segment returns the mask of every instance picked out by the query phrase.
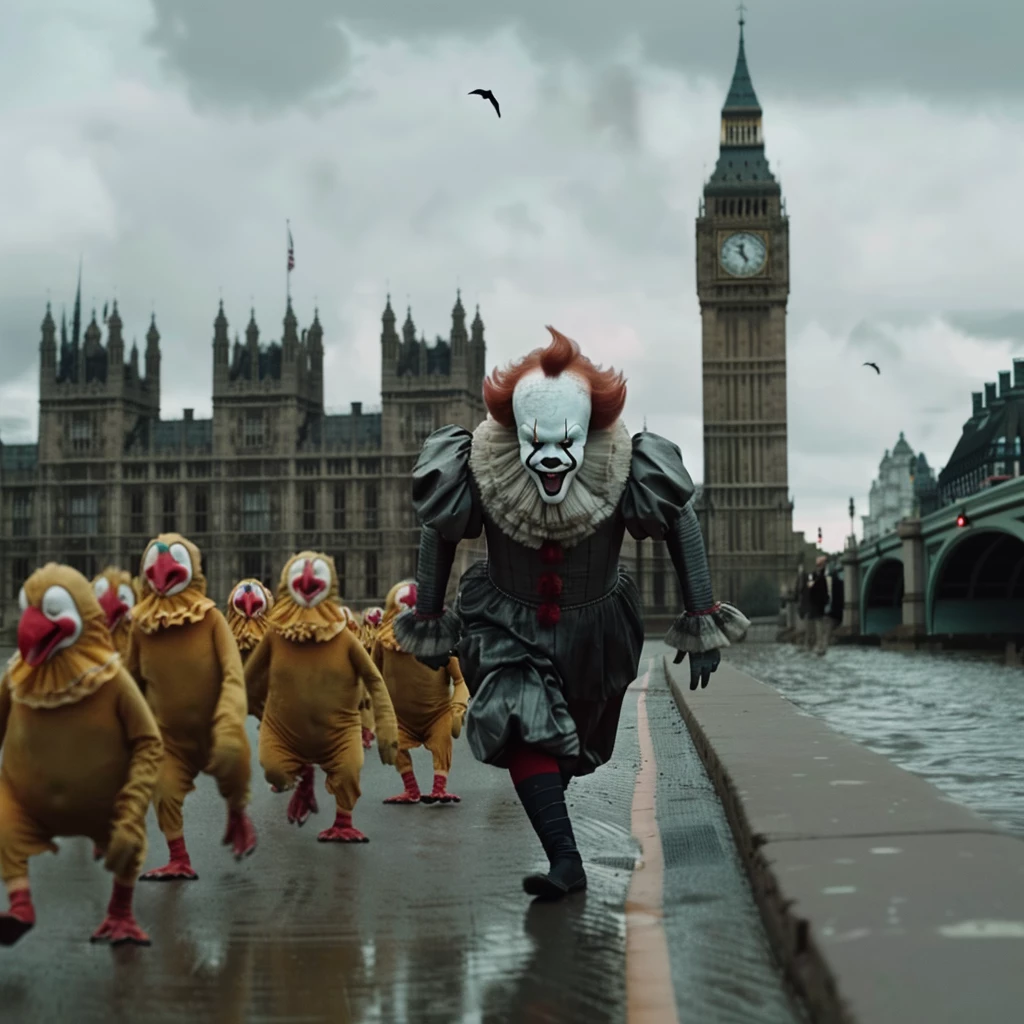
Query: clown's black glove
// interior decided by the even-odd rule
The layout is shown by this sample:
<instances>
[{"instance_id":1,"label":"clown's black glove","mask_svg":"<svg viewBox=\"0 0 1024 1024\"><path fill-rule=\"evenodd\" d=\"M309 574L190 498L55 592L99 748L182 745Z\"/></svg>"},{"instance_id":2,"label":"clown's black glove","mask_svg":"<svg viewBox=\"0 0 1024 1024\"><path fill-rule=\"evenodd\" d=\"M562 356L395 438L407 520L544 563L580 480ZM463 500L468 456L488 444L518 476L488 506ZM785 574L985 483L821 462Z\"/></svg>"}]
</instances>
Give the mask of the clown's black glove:
<instances>
[{"instance_id":1,"label":"clown's black glove","mask_svg":"<svg viewBox=\"0 0 1024 1024\"><path fill-rule=\"evenodd\" d=\"M689 652L691 676L690 689L696 691L699 681L701 688L707 687L711 675L718 667L721 659L719 650L713 650L695 653ZM680 664L687 655L687 652L678 651L672 664Z\"/></svg>"}]
</instances>

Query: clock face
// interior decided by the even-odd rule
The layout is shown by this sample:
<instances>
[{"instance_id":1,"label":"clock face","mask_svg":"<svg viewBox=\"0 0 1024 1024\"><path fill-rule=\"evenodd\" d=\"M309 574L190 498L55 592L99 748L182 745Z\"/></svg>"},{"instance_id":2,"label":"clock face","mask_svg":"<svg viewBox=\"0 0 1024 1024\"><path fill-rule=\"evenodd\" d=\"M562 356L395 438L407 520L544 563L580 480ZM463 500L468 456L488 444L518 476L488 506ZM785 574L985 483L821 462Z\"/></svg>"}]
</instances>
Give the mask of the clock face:
<instances>
[{"instance_id":1,"label":"clock face","mask_svg":"<svg viewBox=\"0 0 1024 1024\"><path fill-rule=\"evenodd\" d=\"M762 237L748 232L742 232L730 235L723 243L720 254L720 262L725 271L734 277L749 277L758 274L765 266L767 254L766 244Z\"/></svg>"}]
</instances>

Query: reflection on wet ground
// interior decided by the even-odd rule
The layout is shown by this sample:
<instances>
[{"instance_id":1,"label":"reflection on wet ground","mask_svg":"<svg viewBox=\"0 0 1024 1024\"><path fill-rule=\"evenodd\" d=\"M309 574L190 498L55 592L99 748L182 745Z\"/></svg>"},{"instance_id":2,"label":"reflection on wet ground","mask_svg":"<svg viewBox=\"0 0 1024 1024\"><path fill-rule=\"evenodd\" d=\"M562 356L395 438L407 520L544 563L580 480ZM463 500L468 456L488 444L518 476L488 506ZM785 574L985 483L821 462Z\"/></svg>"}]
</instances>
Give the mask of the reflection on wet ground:
<instances>
[{"instance_id":1,"label":"reflection on wet ground","mask_svg":"<svg viewBox=\"0 0 1024 1024\"><path fill-rule=\"evenodd\" d=\"M222 1024L301 1022L520 1022L565 1024L627 1021L625 900L639 846L631 835L631 808L639 756L635 686L626 699L616 757L603 771L573 784L568 793L592 886L587 894L560 905L531 905L520 889L521 875L539 866L540 851L506 773L475 763L463 738L457 744L450 788L464 798L460 806L384 806L381 799L401 789L397 774L369 751L355 821L372 839L364 845L319 844L315 834L334 813L318 771L320 812L300 830L286 823L287 797L270 793L260 774L254 777L252 813L261 837L255 856L237 865L220 844L226 815L212 780L203 777L186 804L186 830L199 882L139 883L136 914L155 942L150 949L91 947L87 937L103 917L110 881L85 840L63 840L59 854L38 856L31 871L39 924L16 947L0 951L0 1020L5 1024L37 1024L42 1021ZM666 924L682 1021L698 1006L707 1020L787 1023L791 1021L724 819L667 691L661 690L647 707L665 792L659 791L661 829L708 828L718 837L714 863L666 857ZM151 814L149 866L163 864L167 852ZM429 756L413 752L421 782L429 780Z\"/></svg>"},{"instance_id":2,"label":"reflection on wet ground","mask_svg":"<svg viewBox=\"0 0 1024 1024\"><path fill-rule=\"evenodd\" d=\"M964 653L897 652L857 646L835 646L822 659L788 644L744 644L728 650L724 657L749 674L776 687L784 696L844 734L923 777L951 797L1019 835L1024 835L1024 760L1021 737L1024 732L1024 670L1003 665L979 655Z\"/></svg>"}]
</instances>

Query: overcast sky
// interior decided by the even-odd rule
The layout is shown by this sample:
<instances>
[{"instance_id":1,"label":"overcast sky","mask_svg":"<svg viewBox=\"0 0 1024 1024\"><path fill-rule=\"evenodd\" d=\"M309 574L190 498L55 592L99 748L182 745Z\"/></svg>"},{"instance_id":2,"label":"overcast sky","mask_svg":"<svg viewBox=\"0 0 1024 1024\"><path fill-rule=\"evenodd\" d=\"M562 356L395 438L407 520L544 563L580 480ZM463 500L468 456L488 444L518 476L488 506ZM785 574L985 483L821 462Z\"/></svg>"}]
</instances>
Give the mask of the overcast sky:
<instances>
[{"instance_id":1,"label":"overcast sky","mask_svg":"<svg viewBox=\"0 0 1024 1024\"><path fill-rule=\"evenodd\" d=\"M379 317L388 285L401 318L408 300L418 329L447 335L457 284L469 308L480 302L492 366L544 342L546 322L577 338L592 357L622 367L630 379L627 425L647 425L679 442L694 478L701 479L700 322L695 292L694 219L702 184L717 158L720 109L736 59L735 5L724 0L557 0L390 0L378 3L311 0L6 0L0 7L0 393L0 438L10 443L35 440L39 326L49 293L56 315L71 305L80 253L86 305L118 297L127 341L144 336L152 308L163 338L163 416L210 415L212 323L221 293L232 331L243 332L253 302L264 340L279 338L285 298L286 218L291 218L296 255L291 294L303 325L318 301L325 333L327 405L379 404ZM764 112L768 157L783 186L791 219L792 292L789 309L789 470L797 527L841 547L851 493L861 513L880 459L900 432L938 468L946 462L970 409L970 394L1024 353L1020 240L1024 217L1024 78L1018 69L1024 7L1001 0L864 0L859 4L749 0L746 31L749 66ZM493 88L503 117L467 91ZM860 364L876 359L881 377Z\"/></svg>"}]
</instances>

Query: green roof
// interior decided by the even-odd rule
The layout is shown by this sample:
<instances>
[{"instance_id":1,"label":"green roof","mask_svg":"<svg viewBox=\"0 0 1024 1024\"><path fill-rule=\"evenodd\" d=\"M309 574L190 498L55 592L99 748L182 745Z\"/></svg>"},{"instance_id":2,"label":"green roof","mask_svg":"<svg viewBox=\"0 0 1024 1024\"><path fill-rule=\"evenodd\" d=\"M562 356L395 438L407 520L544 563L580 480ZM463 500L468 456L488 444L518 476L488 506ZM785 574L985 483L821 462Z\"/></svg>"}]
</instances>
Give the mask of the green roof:
<instances>
[{"instance_id":1,"label":"green roof","mask_svg":"<svg viewBox=\"0 0 1024 1024\"><path fill-rule=\"evenodd\" d=\"M705 187L704 194L708 197L741 194L745 196L762 195L779 195L782 190L771 171L762 145L751 145L743 147L729 147L722 145L714 172Z\"/></svg>"},{"instance_id":2,"label":"green roof","mask_svg":"<svg viewBox=\"0 0 1024 1024\"><path fill-rule=\"evenodd\" d=\"M743 21L740 22L740 31L739 48L734 73L728 94L723 109L723 113L730 111L757 111L761 110L751 79L746 60L743 32Z\"/></svg>"}]
</instances>

